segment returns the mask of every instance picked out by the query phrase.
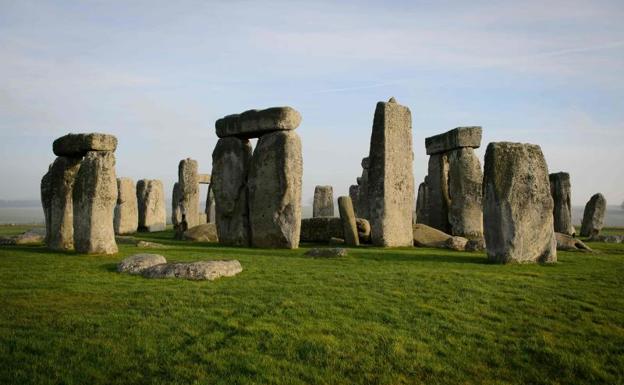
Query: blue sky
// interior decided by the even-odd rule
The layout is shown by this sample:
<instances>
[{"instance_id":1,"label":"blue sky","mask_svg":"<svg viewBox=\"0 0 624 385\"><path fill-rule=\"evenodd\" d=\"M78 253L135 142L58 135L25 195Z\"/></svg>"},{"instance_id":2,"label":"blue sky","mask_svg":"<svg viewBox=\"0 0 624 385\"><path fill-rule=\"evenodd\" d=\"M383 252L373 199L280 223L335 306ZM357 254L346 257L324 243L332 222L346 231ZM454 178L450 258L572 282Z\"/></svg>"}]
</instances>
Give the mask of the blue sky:
<instances>
[{"instance_id":1,"label":"blue sky","mask_svg":"<svg viewBox=\"0 0 624 385\"><path fill-rule=\"evenodd\" d=\"M279 1L12 1L0 0L0 181L0 199L38 198L40 178L53 158L51 141L68 132L108 132L118 136L117 175L164 180L167 196L176 177L178 161L189 156L199 161L202 172L210 172L212 150L215 144L214 123L219 117L253 108L289 105L301 111L304 120L298 130L303 142L304 170L304 204L309 202L316 184L332 184L336 195L345 194L361 173L360 160L368 151L375 102L393 97L412 110L416 182L423 180L427 166L423 138L463 125L481 125L484 129L483 147L477 151L482 158L487 142L506 140L541 144L551 172L571 172L573 204L584 204L594 192L603 192L611 205L624 201L624 1L375 1L310 2Z\"/></svg>"}]
</instances>

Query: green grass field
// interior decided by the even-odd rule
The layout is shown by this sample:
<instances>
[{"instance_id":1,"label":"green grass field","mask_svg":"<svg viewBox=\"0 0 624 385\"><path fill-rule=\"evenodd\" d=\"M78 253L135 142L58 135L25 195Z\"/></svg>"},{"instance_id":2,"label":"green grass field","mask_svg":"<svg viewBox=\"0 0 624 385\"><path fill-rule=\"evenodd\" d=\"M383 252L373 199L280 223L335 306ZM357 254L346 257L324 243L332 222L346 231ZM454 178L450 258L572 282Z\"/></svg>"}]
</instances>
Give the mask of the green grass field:
<instances>
[{"instance_id":1,"label":"green grass field","mask_svg":"<svg viewBox=\"0 0 624 385\"><path fill-rule=\"evenodd\" d=\"M350 250L350 256L342 259L313 259L303 256L307 246L295 251L230 248L173 241L171 231L138 236L142 239L169 244L171 249L143 249L121 244L118 256L94 256L49 252L41 246L11 246L0 248L0 384L505 384L624 384L624 245L590 244L598 254L560 252L558 265L487 265L484 253L469 253L420 248L398 249L359 248ZM152 280L115 273L116 262L140 251L165 255L169 261L239 259L244 269L240 275L211 282L176 280ZM0 227L1 234L18 233L24 228Z\"/></svg>"}]
</instances>

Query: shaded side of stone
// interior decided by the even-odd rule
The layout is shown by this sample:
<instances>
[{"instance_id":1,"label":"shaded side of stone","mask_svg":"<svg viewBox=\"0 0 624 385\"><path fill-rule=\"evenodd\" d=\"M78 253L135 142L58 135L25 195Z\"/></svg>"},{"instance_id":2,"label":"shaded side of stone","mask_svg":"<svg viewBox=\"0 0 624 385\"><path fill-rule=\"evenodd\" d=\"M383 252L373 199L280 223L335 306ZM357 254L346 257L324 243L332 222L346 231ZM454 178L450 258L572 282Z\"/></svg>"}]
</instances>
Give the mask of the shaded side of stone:
<instances>
[{"instance_id":1,"label":"shaded side of stone","mask_svg":"<svg viewBox=\"0 0 624 385\"><path fill-rule=\"evenodd\" d=\"M450 201L448 216L448 220L451 227L451 234L457 236L469 238L483 238L482 191L483 175L480 162L473 149L468 147L454 150L448 153L448 190Z\"/></svg>"},{"instance_id":2,"label":"shaded side of stone","mask_svg":"<svg viewBox=\"0 0 624 385\"><path fill-rule=\"evenodd\" d=\"M162 182L158 180L142 179L137 182L137 197L139 217L139 221L138 230L146 232L155 232L165 230L166 226L166 215L164 191Z\"/></svg>"},{"instance_id":3,"label":"shaded side of stone","mask_svg":"<svg viewBox=\"0 0 624 385\"><path fill-rule=\"evenodd\" d=\"M430 155L428 163L428 189L427 210L428 225L446 233L451 233L451 227L448 214L451 201L449 189L449 163L447 154L440 154Z\"/></svg>"},{"instance_id":4,"label":"shaded side of stone","mask_svg":"<svg viewBox=\"0 0 624 385\"><path fill-rule=\"evenodd\" d=\"M334 217L334 210L333 187L331 186L316 186L315 188L313 200L313 217Z\"/></svg>"},{"instance_id":5,"label":"shaded side of stone","mask_svg":"<svg viewBox=\"0 0 624 385\"><path fill-rule=\"evenodd\" d=\"M570 175L565 172L549 174L550 188L554 203L553 215L554 217L554 226L555 232L570 235L575 235L575 229L572 223L571 204L571 190Z\"/></svg>"}]
</instances>

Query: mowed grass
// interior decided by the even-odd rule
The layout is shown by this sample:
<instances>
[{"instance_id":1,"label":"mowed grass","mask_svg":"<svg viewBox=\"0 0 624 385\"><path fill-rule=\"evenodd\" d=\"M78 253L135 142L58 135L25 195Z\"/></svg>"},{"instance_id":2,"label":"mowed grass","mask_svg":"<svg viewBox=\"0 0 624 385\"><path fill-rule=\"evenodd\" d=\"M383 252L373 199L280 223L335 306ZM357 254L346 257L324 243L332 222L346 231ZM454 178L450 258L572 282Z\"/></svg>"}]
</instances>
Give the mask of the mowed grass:
<instances>
[{"instance_id":1,"label":"mowed grass","mask_svg":"<svg viewBox=\"0 0 624 385\"><path fill-rule=\"evenodd\" d=\"M560 252L558 265L487 265L484 253L465 253L423 248L385 249L366 247L350 250L350 256L342 259L314 259L303 256L307 246L294 251L230 248L209 244L192 244L172 240L172 232L139 234L139 238L171 245L168 249L143 249L121 244L118 256L96 256L49 252L41 246L13 246L0 248L0 384L593 384L624 384L624 245L590 244L599 254ZM245 269L239 276L208 282L177 280L150 280L114 272L117 261L141 251L165 255L169 261L239 259Z\"/></svg>"}]
</instances>

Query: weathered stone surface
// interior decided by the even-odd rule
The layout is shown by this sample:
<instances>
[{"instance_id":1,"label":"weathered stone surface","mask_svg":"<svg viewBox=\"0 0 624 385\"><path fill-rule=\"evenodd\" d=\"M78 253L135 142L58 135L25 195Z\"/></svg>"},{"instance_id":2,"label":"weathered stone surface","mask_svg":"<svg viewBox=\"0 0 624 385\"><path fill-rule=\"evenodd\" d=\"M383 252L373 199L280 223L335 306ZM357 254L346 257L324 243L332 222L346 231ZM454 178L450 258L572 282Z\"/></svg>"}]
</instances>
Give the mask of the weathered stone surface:
<instances>
[{"instance_id":1,"label":"weathered stone surface","mask_svg":"<svg viewBox=\"0 0 624 385\"><path fill-rule=\"evenodd\" d=\"M299 137L295 131L278 131L261 136L253 153L248 180L249 194L249 205L252 245L256 247L281 248L297 248L299 243L301 219L301 195L303 166L301 142Z\"/></svg>"},{"instance_id":2,"label":"weathered stone surface","mask_svg":"<svg viewBox=\"0 0 624 385\"><path fill-rule=\"evenodd\" d=\"M445 243L446 248L457 251L465 251L467 243L468 243L468 239L463 237L457 236L450 236Z\"/></svg>"},{"instance_id":3,"label":"weathered stone surface","mask_svg":"<svg viewBox=\"0 0 624 385\"><path fill-rule=\"evenodd\" d=\"M416 202L416 223L429 224L429 215L428 211L429 203L429 193L428 178L426 175L424 182L419 185Z\"/></svg>"},{"instance_id":4,"label":"weathered stone surface","mask_svg":"<svg viewBox=\"0 0 624 385\"><path fill-rule=\"evenodd\" d=\"M137 196L139 217L138 230L148 232L155 232L165 230L166 224L166 214L164 192L162 181L158 180L142 179L137 182Z\"/></svg>"},{"instance_id":5,"label":"weathered stone surface","mask_svg":"<svg viewBox=\"0 0 624 385\"><path fill-rule=\"evenodd\" d=\"M370 158L368 157L366 157L362 159L361 164L362 168L368 170L370 167Z\"/></svg>"},{"instance_id":6,"label":"weathered stone surface","mask_svg":"<svg viewBox=\"0 0 624 385\"><path fill-rule=\"evenodd\" d=\"M475 252L480 251L484 251L486 248L485 242L483 238L479 238L475 239L469 239L465 247L465 251L471 251Z\"/></svg>"},{"instance_id":7,"label":"weathered stone surface","mask_svg":"<svg viewBox=\"0 0 624 385\"><path fill-rule=\"evenodd\" d=\"M182 210L181 203L182 197L179 182L175 182L173 186L172 193L172 201L171 199L172 209L171 219L174 229L181 223L182 219Z\"/></svg>"},{"instance_id":8,"label":"weathered stone surface","mask_svg":"<svg viewBox=\"0 0 624 385\"><path fill-rule=\"evenodd\" d=\"M593 236L592 236L587 240L593 242L615 243L623 243L624 241L624 236L622 235L603 235L597 234Z\"/></svg>"},{"instance_id":9,"label":"weathered stone surface","mask_svg":"<svg viewBox=\"0 0 624 385\"><path fill-rule=\"evenodd\" d=\"M448 220L451 227L451 234L469 238L480 238L483 236L482 193L482 188L483 176L479 159L472 148L462 148L448 152L448 191L450 200L450 204L448 208Z\"/></svg>"},{"instance_id":10,"label":"weathered stone surface","mask_svg":"<svg viewBox=\"0 0 624 385\"><path fill-rule=\"evenodd\" d=\"M553 214L554 216L554 226L555 232L570 235L574 235L576 231L572 223L571 204L571 190L570 175L565 172L560 172L558 173L553 173L549 175L550 189L554 204Z\"/></svg>"},{"instance_id":11,"label":"weathered stone surface","mask_svg":"<svg viewBox=\"0 0 624 385\"><path fill-rule=\"evenodd\" d=\"M557 250L570 251L583 251L587 252L593 251L581 241L569 235L561 233L555 232L557 246Z\"/></svg>"},{"instance_id":12,"label":"weathered stone surface","mask_svg":"<svg viewBox=\"0 0 624 385\"><path fill-rule=\"evenodd\" d=\"M300 240L303 242L328 242L330 238L335 237L343 238L343 229L341 219L337 217L318 217L316 218L308 218L302 219L301 223Z\"/></svg>"},{"instance_id":13,"label":"weathered stone surface","mask_svg":"<svg viewBox=\"0 0 624 385\"><path fill-rule=\"evenodd\" d=\"M333 186L316 186L315 188L313 202L313 217L333 217L334 213Z\"/></svg>"},{"instance_id":14,"label":"weathered stone surface","mask_svg":"<svg viewBox=\"0 0 624 385\"><path fill-rule=\"evenodd\" d=\"M357 216L362 218L369 219L370 217L370 207L368 187L368 169L363 169L361 177L357 177L358 191L358 195L356 200L352 201L354 205L354 209Z\"/></svg>"},{"instance_id":15,"label":"weathered stone surface","mask_svg":"<svg viewBox=\"0 0 624 385\"><path fill-rule=\"evenodd\" d=\"M602 229L607 202L602 193L598 193L593 195L585 206L580 235L584 237L592 237L599 234Z\"/></svg>"},{"instance_id":16,"label":"weathered stone surface","mask_svg":"<svg viewBox=\"0 0 624 385\"><path fill-rule=\"evenodd\" d=\"M352 203L350 198L346 196L342 196L338 198L338 203L341 221L342 221L345 244L349 246L359 246L359 239L358 232L355 215L353 208Z\"/></svg>"},{"instance_id":17,"label":"weathered stone surface","mask_svg":"<svg viewBox=\"0 0 624 385\"><path fill-rule=\"evenodd\" d=\"M74 249L73 228L73 190L76 176L80 168L81 158L57 157L50 167L48 173L42 178L41 187L41 191L42 205L44 209L44 215L46 223L46 236L45 240L47 247L53 250L70 250Z\"/></svg>"},{"instance_id":18,"label":"weathered stone surface","mask_svg":"<svg viewBox=\"0 0 624 385\"><path fill-rule=\"evenodd\" d=\"M212 155L212 179L210 187L214 193L215 203L215 217L219 241L223 244L235 246L250 246L249 206L248 201L247 180L252 151L249 141L236 138L223 138L218 140Z\"/></svg>"},{"instance_id":19,"label":"weathered stone surface","mask_svg":"<svg viewBox=\"0 0 624 385\"><path fill-rule=\"evenodd\" d=\"M215 198L213 188L211 183L208 187L208 191L207 194L205 211L206 217L206 222L209 223L215 223L216 221L215 202Z\"/></svg>"},{"instance_id":20,"label":"weathered stone surface","mask_svg":"<svg viewBox=\"0 0 624 385\"><path fill-rule=\"evenodd\" d=\"M115 152L117 145L117 140L115 136L107 134L95 133L91 133L71 134L71 133L57 139L53 143L53 153L58 156L81 157L90 151L106 151Z\"/></svg>"},{"instance_id":21,"label":"weathered stone surface","mask_svg":"<svg viewBox=\"0 0 624 385\"><path fill-rule=\"evenodd\" d=\"M246 111L240 114L229 115L216 121L215 125L217 136L221 138L234 136L242 139L257 138L265 134L280 130L293 130L297 128L301 121L301 116L298 111L290 107L275 107L262 110L252 110Z\"/></svg>"},{"instance_id":22,"label":"weathered stone surface","mask_svg":"<svg viewBox=\"0 0 624 385\"><path fill-rule=\"evenodd\" d=\"M482 128L478 126L474 126L472 127L458 127L445 133L426 138L425 141L427 155L439 154L461 148L476 148L480 147L482 134Z\"/></svg>"},{"instance_id":23,"label":"weathered stone surface","mask_svg":"<svg viewBox=\"0 0 624 385\"><path fill-rule=\"evenodd\" d=\"M394 247L399 246L412 246L413 238L411 229L413 212L414 197L414 189L411 114L408 108L395 102L379 102L376 107L370 145L368 177L369 219L372 230L371 237L374 245Z\"/></svg>"},{"instance_id":24,"label":"weathered stone surface","mask_svg":"<svg viewBox=\"0 0 624 385\"><path fill-rule=\"evenodd\" d=\"M371 227L369 221L363 218L356 218L356 224L357 228L358 236L360 243L370 243L371 241Z\"/></svg>"},{"instance_id":25,"label":"weathered stone surface","mask_svg":"<svg viewBox=\"0 0 624 385\"><path fill-rule=\"evenodd\" d=\"M313 248L309 250L303 255L314 257L331 258L336 257L344 257L348 256L348 251L344 248Z\"/></svg>"},{"instance_id":26,"label":"weathered stone surface","mask_svg":"<svg viewBox=\"0 0 624 385\"><path fill-rule=\"evenodd\" d=\"M180 278L192 280L214 280L220 277L231 277L243 271L240 261L234 260L229 261L204 261L185 263L173 263L156 265L143 270L142 275L147 278Z\"/></svg>"},{"instance_id":27,"label":"weathered stone surface","mask_svg":"<svg viewBox=\"0 0 624 385\"><path fill-rule=\"evenodd\" d=\"M74 233L74 246L76 251L82 253L114 254L118 251L115 239L115 234L113 224L114 212L117 201L117 182L115 170L115 157L113 152L101 151L91 151L86 154L81 163L80 169L77 173L73 191Z\"/></svg>"},{"instance_id":28,"label":"weathered stone surface","mask_svg":"<svg viewBox=\"0 0 624 385\"><path fill-rule=\"evenodd\" d=\"M136 243L136 247L141 248L155 248L160 249L165 248L169 248L169 246L160 243L145 241L141 240L137 242Z\"/></svg>"},{"instance_id":29,"label":"weathered stone surface","mask_svg":"<svg viewBox=\"0 0 624 385\"><path fill-rule=\"evenodd\" d=\"M210 184L211 180L211 175L209 174L198 174L198 183L201 184Z\"/></svg>"},{"instance_id":30,"label":"weathered stone surface","mask_svg":"<svg viewBox=\"0 0 624 385\"><path fill-rule=\"evenodd\" d=\"M131 234L136 232L138 227L138 208L136 190L136 185L132 179L123 177L125 178L117 178L117 191L118 189L117 202L114 212L114 228L115 234L121 235L126 234Z\"/></svg>"},{"instance_id":31,"label":"weathered stone surface","mask_svg":"<svg viewBox=\"0 0 624 385\"><path fill-rule=\"evenodd\" d=\"M448 213L451 202L450 197L448 178L449 166L448 157L446 153L431 155L428 162L428 205L427 209L428 217L428 225L446 233L451 233L451 228Z\"/></svg>"},{"instance_id":32,"label":"weathered stone surface","mask_svg":"<svg viewBox=\"0 0 624 385\"><path fill-rule=\"evenodd\" d=\"M117 272L123 273L136 274L140 274L146 269L157 265L166 264L166 260L164 256L156 254L147 254L143 253L130 256L122 260L117 266Z\"/></svg>"},{"instance_id":33,"label":"weathered stone surface","mask_svg":"<svg viewBox=\"0 0 624 385\"><path fill-rule=\"evenodd\" d=\"M415 246L428 247L445 247L446 243L452 236L439 230L429 226L419 223L412 226L413 232L413 241Z\"/></svg>"},{"instance_id":34,"label":"weathered stone surface","mask_svg":"<svg viewBox=\"0 0 624 385\"><path fill-rule=\"evenodd\" d=\"M199 224L199 180L198 165L197 161L189 158L179 161L178 174L178 180L181 197L180 204L183 218L185 217L189 228L193 227Z\"/></svg>"},{"instance_id":35,"label":"weathered stone surface","mask_svg":"<svg viewBox=\"0 0 624 385\"><path fill-rule=\"evenodd\" d=\"M485 169L483 186L484 198L484 233L489 261L499 263L520 262L556 262L557 258L552 212L553 204L548 178L548 169L540 147L536 145L505 142L489 143L485 157Z\"/></svg>"},{"instance_id":36,"label":"weathered stone surface","mask_svg":"<svg viewBox=\"0 0 624 385\"><path fill-rule=\"evenodd\" d=\"M358 202L359 186L357 185L350 185L349 190L349 197L351 198L356 216L358 216Z\"/></svg>"},{"instance_id":37,"label":"weathered stone surface","mask_svg":"<svg viewBox=\"0 0 624 385\"><path fill-rule=\"evenodd\" d=\"M183 233L183 239L185 240L197 242L218 242L218 239L216 225L211 223L204 223L190 228Z\"/></svg>"},{"instance_id":38,"label":"weathered stone surface","mask_svg":"<svg viewBox=\"0 0 624 385\"><path fill-rule=\"evenodd\" d=\"M32 244L36 244L44 242L46 234L46 228L34 228L13 237L11 237L13 241L12 244L21 245Z\"/></svg>"}]
</instances>

